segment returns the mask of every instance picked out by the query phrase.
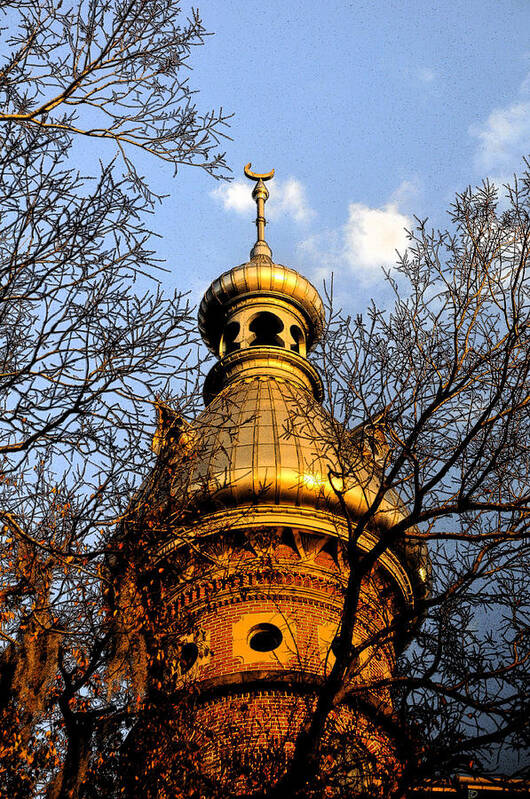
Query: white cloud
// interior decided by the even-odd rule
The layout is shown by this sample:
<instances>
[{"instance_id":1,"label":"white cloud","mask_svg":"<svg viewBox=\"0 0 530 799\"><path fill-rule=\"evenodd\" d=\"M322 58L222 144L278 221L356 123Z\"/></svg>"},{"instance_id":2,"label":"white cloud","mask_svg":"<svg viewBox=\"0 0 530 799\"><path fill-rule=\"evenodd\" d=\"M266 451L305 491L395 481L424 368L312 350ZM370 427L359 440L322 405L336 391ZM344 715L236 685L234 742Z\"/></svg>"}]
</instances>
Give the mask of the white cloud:
<instances>
[{"instance_id":1,"label":"white cloud","mask_svg":"<svg viewBox=\"0 0 530 799\"><path fill-rule=\"evenodd\" d=\"M486 174L503 183L516 171L520 168L522 157L530 153L530 100L521 100L500 108L494 109L484 122L472 125L469 130L471 136L478 140L478 145L475 155L475 166L482 175ZM526 94L530 87L530 74L519 88L522 95Z\"/></svg>"},{"instance_id":2,"label":"white cloud","mask_svg":"<svg viewBox=\"0 0 530 799\"><path fill-rule=\"evenodd\" d=\"M366 275L375 272L378 278L381 273L379 268L383 265L390 266L396 262L396 251L403 252L407 246L407 237L404 228L410 226L410 220L398 210L398 206L394 203L390 203L380 208L372 208L360 203L350 203L348 220L344 228L345 256L351 268L356 271L361 271Z\"/></svg>"},{"instance_id":3,"label":"white cloud","mask_svg":"<svg viewBox=\"0 0 530 799\"><path fill-rule=\"evenodd\" d=\"M283 181L275 178L266 207L266 217L272 220L285 216L289 216L297 222L302 224L308 222L315 214L308 201L305 188L301 182L294 178L289 178ZM210 193L213 198L222 204L226 211L233 211L239 214L247 216L255 211L255 204L252 198L252 185L249 181L237 180L230 183L225 183L219 186Z\"/></svg>"},{"instance_id":4,"label":"white cloud","mask_svg":"<svg viewBox=\"0 0 530 799\"><path fill-rule=\"evenodd\" d=\"M285 181L277 181L274 187L274 191L268 204L271 218L276 218L285 213L291 215L297 223L305 223L315 216L315 212L310 206L307 200L305 188L302 183L294 178L289 178Z\"/></svg>"},{"instance_id":5,"label":"white cloud","mask_svg":"<svg viewBox=\"0 0 530 799\"><path fill-rule=\"evenodd\" d=\"M362 203L350 203L348 210L348 219L341 228L313 236L300 244L304 256L315 264L314 275L316 279L328 278L332 271L344 271L344 266L364 283L372 283L382 278L381 266L390 267L396 263L396 251L402 253L406 250L408 241L405 228L411 229L412 221L400 208L400 203L418 190L414 182L404 181L392 196L391 200L383 206L374 208Z\"/></svg>"},{"instance_id":6,"label":"white cloud","mask_svg":"<svg viewBox=\"0 0 530 799\"><path fill-rule=\"evenodd\" d=\"M210 192L211 196L222 204L226 211L235 211L236 213L246 215L255 208L255 204L252 198L251 193L250 185L248 181L237 180L229 183L222 183L217 188Z\"/></svg>"},{"instance_id":7,"label":"white cloud","mask_svg":"<svg viewBox=\"0 0 530 799\"><path fill-rule=\"evenodd\" d=\"M402 208L409 207L413 199L420 192L417 180L409 180L401 183L382 207L371 207L362 203L349 203L347 223L336 229L316 233L299 244L304 260L313 264L313 275L315 279L329 277L332 271L343 271L345 267L365 284L381 279L381 266L390 267L396 263L396 251L404 252L407 246L407 238L404 228L411 228L411 221ZM271 187L270 198L266 206L266 217L272 220L285 216L291 217L295 222L303 224L311 220L315 213L308 203L305 188L301 182L293 177L283 181L275 179ZM212 191L211 195L227 211L251 217L255 214L255 205L251 195L253 185L244 179L221 185Z\"/></svg>"}]
</instances>

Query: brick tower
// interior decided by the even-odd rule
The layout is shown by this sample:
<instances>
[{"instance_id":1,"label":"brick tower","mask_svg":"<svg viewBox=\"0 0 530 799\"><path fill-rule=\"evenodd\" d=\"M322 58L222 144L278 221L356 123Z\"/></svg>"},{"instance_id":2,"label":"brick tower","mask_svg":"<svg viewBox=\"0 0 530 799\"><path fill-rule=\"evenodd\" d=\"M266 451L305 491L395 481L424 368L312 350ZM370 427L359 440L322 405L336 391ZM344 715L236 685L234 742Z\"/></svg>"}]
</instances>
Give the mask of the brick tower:
<instances>
[{"instance_id":1,"label":"brick tower","mask_svg":"<svg viewBox=\"0 0 530 799\"><path fill-rule=\"evenodd\" d=\"M317 369L306 359L323 330L323 304L314 285L292 269L274 262L264 236L268 175L254 175L247 166L244 171L255 183L258 236L248 262L230 269L211 284L199 308L199 329L206 344L218 359L204 384L205 411L188 423L166 406L159 407L159 425L154 444L159 459L151 477L142 490L127 534L142 546L135 567L145 622L149 674L145 712L123 748L126 796L238 796L277 781L291 757L298 732L310 716L320 687L334 664L333 641L340 624L349 569L346 553L350 525L366 508L377 487L378 447L359 447L360 431L347 431L322 407L323 389ZM409 614L426 591L427 553L406 543L383 552L372 571L362 579L353 635L359 654L349 673L344 699L329 716L322 737L320 778L303 796L383 795L399 767L395 745L384 723L393 713L389 690L369 687L392 672L398 650L409 631L395 623ZM398 496L386 496L369 527L357 542L358 552L369 552L381 531L397 521L403 511Z\"/></svg>"}]
</instances>

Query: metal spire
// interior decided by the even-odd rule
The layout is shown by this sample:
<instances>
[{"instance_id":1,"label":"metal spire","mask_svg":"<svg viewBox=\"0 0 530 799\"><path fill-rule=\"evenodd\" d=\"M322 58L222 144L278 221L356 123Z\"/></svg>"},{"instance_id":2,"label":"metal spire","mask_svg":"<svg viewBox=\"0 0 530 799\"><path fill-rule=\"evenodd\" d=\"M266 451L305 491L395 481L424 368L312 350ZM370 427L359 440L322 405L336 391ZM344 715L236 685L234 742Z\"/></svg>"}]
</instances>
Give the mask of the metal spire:
<instances>
[{"instance_id":1,"label":"metal spire","mask_svg":"<svg viewBox=\"0 0 530 799\"><path fill-rule=\"evenodd\" d=\"M274 169L267 173L263 174L254 173L250 168L252 163L250 161L244 168L244 175L251 180L256 181L252 194L253 199L256 201L257 207L256 228L257 226L257 240L251 251L250 256L252 258L257 255L265 255L272 258L272 253L268 245L265 240L265 228L266 224L265 213L265 203L269 196L269 193L265 185L264 181L270 180L274 175Z\"/></svg>"}]
</instances>

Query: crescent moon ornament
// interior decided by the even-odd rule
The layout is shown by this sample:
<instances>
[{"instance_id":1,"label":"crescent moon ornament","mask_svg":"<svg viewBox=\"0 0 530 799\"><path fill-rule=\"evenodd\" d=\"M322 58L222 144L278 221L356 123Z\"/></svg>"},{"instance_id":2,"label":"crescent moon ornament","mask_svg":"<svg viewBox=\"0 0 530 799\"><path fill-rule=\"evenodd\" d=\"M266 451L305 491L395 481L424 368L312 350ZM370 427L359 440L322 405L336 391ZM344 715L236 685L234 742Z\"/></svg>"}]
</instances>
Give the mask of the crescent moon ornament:
<instances>
[{"instance_id":1,"label":"crescent moon ornament","mask_svg":"<svg viewBox=\"0 0 530 799\"><path fill-rule=\"evenodd\" d=\"M246 177L252 180L261 180L265 181L273 178L275 171L274 169L267 173L261 174L253 172L250 168L252 163L250 161L244 168L244 173Z\"/></svg>"}]
</instances>

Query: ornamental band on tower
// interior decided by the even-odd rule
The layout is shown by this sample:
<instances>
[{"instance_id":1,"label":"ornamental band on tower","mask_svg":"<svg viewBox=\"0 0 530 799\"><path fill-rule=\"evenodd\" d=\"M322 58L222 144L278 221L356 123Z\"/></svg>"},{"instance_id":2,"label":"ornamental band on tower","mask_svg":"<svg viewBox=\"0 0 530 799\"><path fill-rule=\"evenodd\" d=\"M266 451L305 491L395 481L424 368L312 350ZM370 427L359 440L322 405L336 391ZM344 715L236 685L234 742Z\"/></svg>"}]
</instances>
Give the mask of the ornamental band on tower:
<instances>
[{"instance_id":1,"label":"ornamental band on tower","mask_svg":"<svg viewBox=\"0 0 530 799\"><path fill-rule=\"evenodd\" d=\"M243 795L275 783L288 767L299 733L312 714L319 691L335 662L333 641L340 626L349 567L347 548L352 522L362 514L377 490L384 439L347 430L322 407L323 389L318 371L307 358L323 333L323 303L315 287L295 270L274 262L265 237L265 203L269 195L265 182L273 176L252 173L248 164L244 173L256 183L252 194L257 204L257 238L248 262L230 269L212 283L199 306L199 329L204 340L218 360L204 382L205 411L188 423L163 403L159 405L159 425L153 444L158 457L153 472L139 493L121 533L127 555L113 563L116 608L135 617L120 651L124 657L134 657L147 686L139 722L123 745L124 795L150 797ZM362 578L352 638L358 654L349 670L341 702L329 714L322 734L319 775L311 791L328 797L386 794L399 772L399 748L390 731L393 708L385 677L391 676L397 655L414 630L407 622L428 592L429 562L426 549L406 541L383 550L370 573ZM371 551L384 531L405 513L398 495L389 493L355 547L359 553Z\"/></svg>"}]
</instances>

